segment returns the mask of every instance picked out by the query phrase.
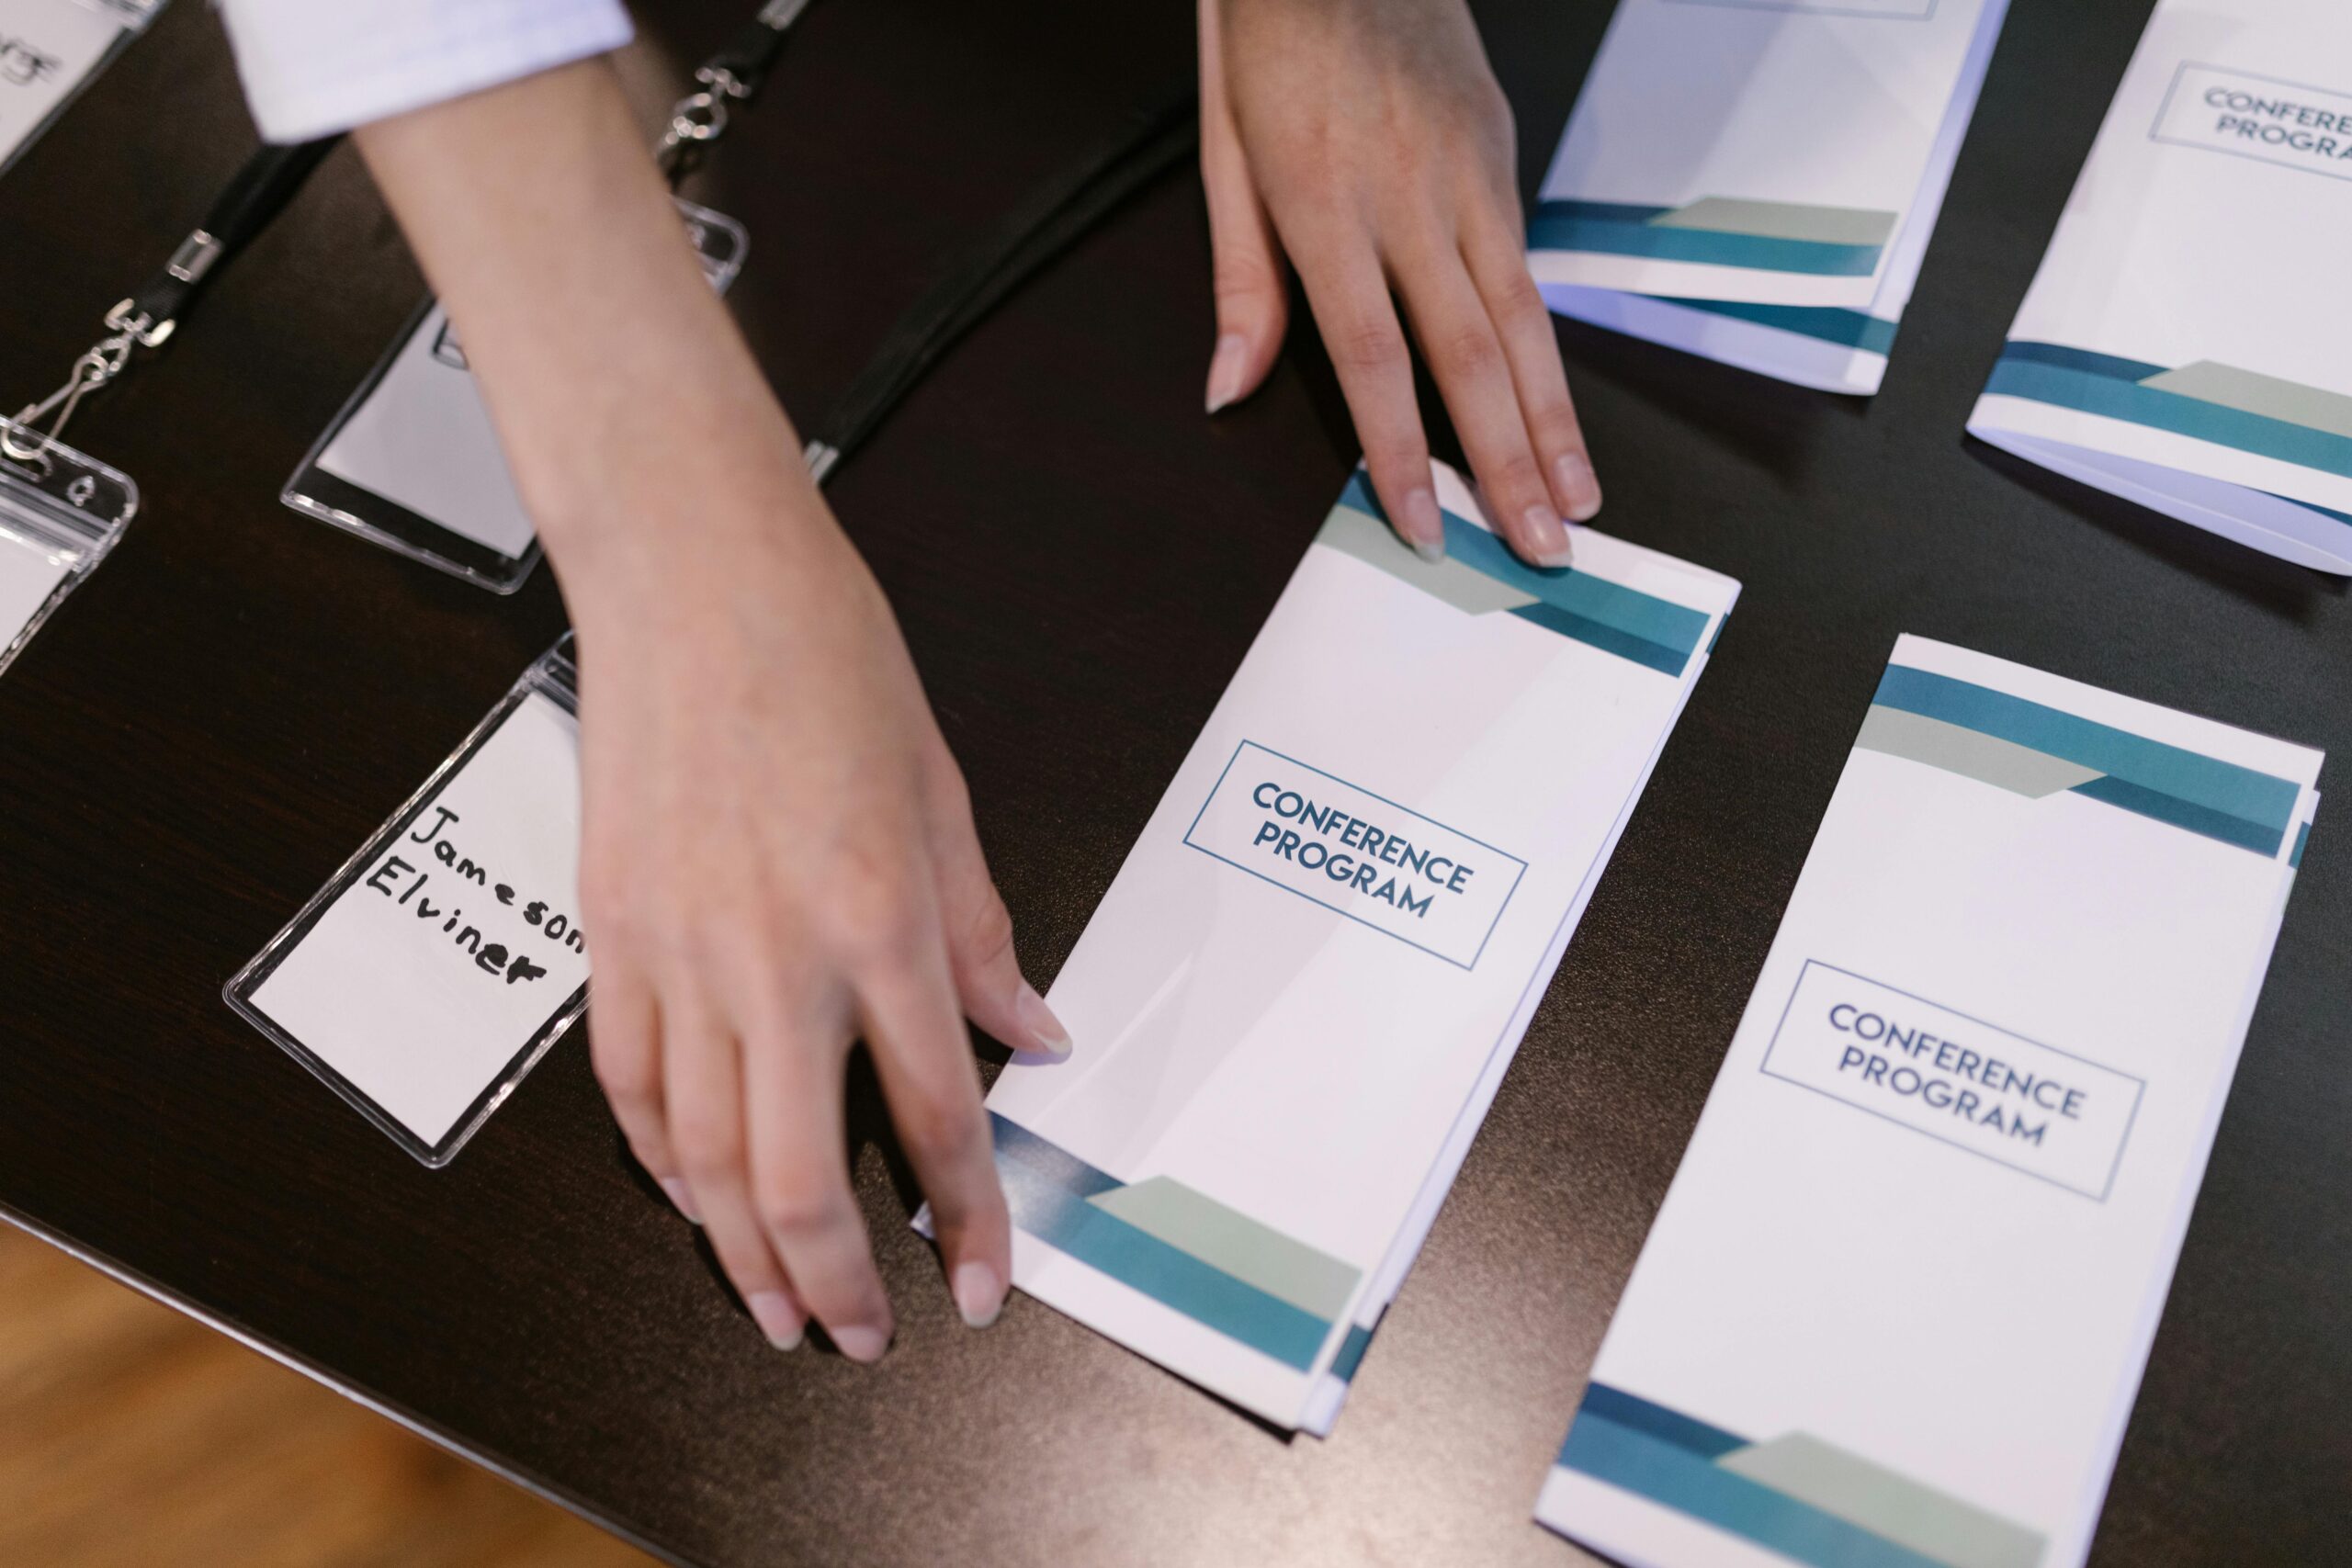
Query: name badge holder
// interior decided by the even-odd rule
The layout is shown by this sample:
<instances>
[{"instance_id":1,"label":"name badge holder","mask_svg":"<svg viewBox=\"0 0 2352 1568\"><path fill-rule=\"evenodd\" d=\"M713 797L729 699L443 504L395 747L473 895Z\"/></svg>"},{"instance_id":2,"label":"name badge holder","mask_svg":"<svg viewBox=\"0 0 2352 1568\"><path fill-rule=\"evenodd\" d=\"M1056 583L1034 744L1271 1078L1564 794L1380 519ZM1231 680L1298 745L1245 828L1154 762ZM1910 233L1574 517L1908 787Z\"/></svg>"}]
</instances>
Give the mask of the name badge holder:
<instances>
[{"instance_id":1,"label":"name badge holder","mask_svg":"<svg viewBox=\"0 0 2352 1568\"><path fill-rule=\"evenodd\" d=\"M455 750L222 990L227 1004L427 1168L446 1166L586 1009L588 956L576 909L577 671L569 632L526 672ZM468 840L493 806L548 821L539 843ZM450 1020L449 1039L401 1033L416 1016ZM401 1009L437 989L447 1004L424 1000L413 1013L371 1006L371 992ZM545 811L549 793L569 786L571 812ZM477 1005L485 996L501 998L495 1014Z\"/></svg>"},{"instance_id":2,"label":"name badge holder","mask_svg":"<svg viewBox=\"0 0 2352 1568\"><path fill-rule=\"evenodd\" d=\"M145 30L164 0L0 0L0 175L4 175L20 155L53 126L83 91Z\"/></svg>"},{"instance_id":3,"label":"name badge holder","mask_svg":"<svg viewBox=\"0 0 2352 1568\"><path fill-rule=\"evenodd\" d=\"M333 143L325 141L298 146L265 148L246 162L159 272L106 313L106 334L75 359L62 386L0 422L0 671L112 548L139 507L139 491L129 476L63 444L60 437L86 399L108 386L134 365L141 350L161 350L206 284L278 213Z\"/></svg>"},{"instance_id":4,"label":"name badge holder","mask_svg":"<svg viewBox=\"0 0 2352 1568\"><path fill-rule=\"evenodd\" d=\"M490 418L443 307L429 298L309 452L280 494L284 505L497 593L511 593L531 574L542 554L535 529L514 483ZM728 130L731 110L746 107L763 85L807 0L770 0L737 38L696 70L697 89L675 103L654 155L674 187ZM680 198L676 203L710 285L723 296L742 266L749 238L737 220Z\"/></svg>"},{"instance_id":5,"label":"name badge holder","mask_svg":"<svg viewBox=\"0 0 2352 1568\"><path fill-rule=\"evenodd\" d=\"M40 444L13 421L0 419L0 671L5 671L17 653L113 547L138 507L138 490L126 475L59 444Z\"/></svg>"},{"instance_id":6,"label":"name badge holder","mask_svg":"<svg viewBox=\"0 0 2352 1568\"><path fill-rule=\"evenodd\" d=\"M280 501L292 510L498 593L514 592L537 566L542 550L508 468L458 336L438 299L428 298L304 457L281 491ZM748 238L735 219L681 200L677 206L711 287L723 294L741 266Z\"/></svg>"}]
</instances>

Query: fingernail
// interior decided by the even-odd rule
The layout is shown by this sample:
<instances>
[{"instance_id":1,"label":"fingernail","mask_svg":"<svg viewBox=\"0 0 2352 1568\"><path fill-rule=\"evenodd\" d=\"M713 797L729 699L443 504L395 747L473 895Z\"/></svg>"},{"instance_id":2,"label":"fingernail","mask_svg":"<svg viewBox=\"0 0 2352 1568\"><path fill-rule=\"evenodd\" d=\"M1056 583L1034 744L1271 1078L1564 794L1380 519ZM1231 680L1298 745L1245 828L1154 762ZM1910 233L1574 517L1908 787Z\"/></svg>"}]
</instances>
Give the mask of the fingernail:
<instances>
[{"instance_id":1,"label":"fingernail","mask_svg":"<svg viewBox=\"0 0 2352 1568\"><path fill-rule=\"evenodd\" d=\"M1036 1043L1042 1053L1058 1059L1071 1054L1073 1043L1067 1030L1035 988L1024 984L1016 1000L1016 1016Z\"/></svg>"},{"instance_id":2,"label":"fingernail","mask_svg":"<svg viewBox=\"0 0 2352 1568\"><path fill-rule=\"evenodd\" d=\"M1238 333L1227 333L1220 336L1214 352L1208 378L1205 403L1206 412L1212 415L1234 402L1240 396L1247 350L1245 340Z\"/></svg>"},{"instance_id":3,"label":"fingernail","mask_svg":"<svg viewBox=\"0 0 2352 1568\"><path fill-rule=\"evenodd\" d=\"M660 1185L678 1211L694 1224L701 1225L703 1222L701 1214L694 1200L691 1190L681 1179L661 1179Z\"/></svg>"},{"instance_id":4,"label":"fingernail","mask_svg":"<svg viewBox=\"0 0 2352 1568\"><path fill-rule=\"evenodd\" d=\"M977 1329L989 1327L1001 1314L1005 1295L1005 1286L991 1265L975 1260L957 1265L953 1277L953 1293L960 1314L967 1326Z\"/></svg>"},{"instance_id":5,"label":"fingernail","mask_svg":"<svg viewBox=\"0 0 2352 1568\"><path fill-rule=\"evenodd\" d=\"M828 1325L828 1333L836 1348L849 1359L863 1364L871 1364L879 1360L888 1347L890 1335L887 1329L869 1325L850 1325L838 1327Z\"/></svg>"},{"instance_id":6,"label":"fingernail","mask_svg":"<svg viewBox=\"0 0 2352 1568\"><path fill-rule=\"evenodd\" d=\"M1572 520L1582 523L1596 515L1601 505L1601 494L1589 459L1578 454L1570 453L1560 456L1554 464L1558 488L1567 499L1567 514Z\"/></svg>"},{"instance_id":7,"label":"fingernail","mask_svg":"<svg viewBox=\"0 0 2352 1568\"><path fill-rule=\"evenodd\" d=\"M1418 488L1409 492L1405 499L1403 509L1404 532L1411 547L1423 560L1432 561L1442 559L1445 554L1443 516L1441 508L1430 488Z\"/></svg>"},{"instance_id":8,"label":"fingernail","mask_svg":"<svg viewBox=\"0 0 2352 1568\"><path fill-rule=\"evenodd\" d=\"M1539 565L1555 568L1568 566L1571 557L1568 537L1561 521L1549 508L1539 504L1529 507L1523 514L1524 532L1529 555Z\"/></svg>"},{"instance_id":9,"label":"fingernail","mask_svg":"<svg viewBox=\"0 0 2352 1568\"><path fill-rule=\"evenodd\" d=\"M775 1348L786 1351L797 1348L805 1340L806 1320L786 1296L779 1292L755 1292L746 1298L746 1306L764 1336Z\"/></svg>"}]
</instances>

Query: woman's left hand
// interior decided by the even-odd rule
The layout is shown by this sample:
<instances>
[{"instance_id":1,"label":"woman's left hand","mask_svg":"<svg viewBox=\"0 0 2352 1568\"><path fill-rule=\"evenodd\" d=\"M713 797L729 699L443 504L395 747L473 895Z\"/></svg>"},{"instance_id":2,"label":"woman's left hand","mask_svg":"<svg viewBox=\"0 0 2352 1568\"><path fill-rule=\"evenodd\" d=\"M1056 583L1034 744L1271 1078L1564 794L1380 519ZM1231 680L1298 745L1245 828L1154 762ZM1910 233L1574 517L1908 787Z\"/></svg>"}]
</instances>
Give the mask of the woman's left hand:
<instances>
[{"instance_id":1,"label":"woman's left hand","mask_svg":"<svg viewBox=\"0 0 2352 1568\"><path fill-rule=\"evenodd\" d=\"M1404 326L1419 341L1493 517L1520 555L1539 566L1566 565L1570 545L1561 519L1588 520L1601 499L1569 393L1550 317L1526 265L1511 118L1463 0L1199 0L1203 169L1212 231L1218 331L1205 399L1211 413L1251 392L1268 374L1288 323L1285 260L1297 270L1356 424L1374 486L1397 532L1426 556L1443 550L1443 533Z\"/></svg>"}]
</instances>

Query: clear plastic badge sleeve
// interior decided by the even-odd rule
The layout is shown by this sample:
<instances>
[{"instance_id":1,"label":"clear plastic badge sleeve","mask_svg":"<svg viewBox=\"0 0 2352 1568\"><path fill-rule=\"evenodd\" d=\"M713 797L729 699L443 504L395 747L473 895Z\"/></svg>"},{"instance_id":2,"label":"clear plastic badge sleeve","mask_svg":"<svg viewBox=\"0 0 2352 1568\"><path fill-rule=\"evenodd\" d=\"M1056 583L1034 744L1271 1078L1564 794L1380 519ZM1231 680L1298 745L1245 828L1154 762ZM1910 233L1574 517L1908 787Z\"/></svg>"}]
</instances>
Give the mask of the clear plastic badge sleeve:
<instances>
[{"instance_id":1,"label":"clear plastic badge sleeve","mask_svg":"<svg viewBox=\"0 0 2352 1568\"><path fill-rule=\"evenodd\" d=\"M145 28L164 0L0 0L0 174L55 123L75 98Z\"/></svg>"},{"instance_id":2,"label":"clear plastic badge sleeve","mask_svg":"<svg viewBox=\"0 0 2352 1568\"><path fill-rule=\"evenodd\" d=\"M0 671L6 668L63 600L109 552L138 507L138 491L130 478L61 444L43 442L5 418L0 418L0 435L8 438L8 446L0 446ZM10 449L35 450L36 456L20 461L8 454Z\"/></svg>"},{"instance_id":3,"label":"clear plastic badge sleeve","mask_svg":"<svg viewBox=\"0 0 2352 1568\"><path fill-rule=\"evenodd\" d=\"M452 1158L586 1007L589 961L576 896L580 814L576 673L569 636L525 674L461 746L223 990L230 1006L321 1078L417 1159L436 1168Z\"/></svg>"},{"instance_id":4,"label":"clear plastic badge sleeve","mask_svg":"<svg viewBox=\"0 0 2352 1568\"><path fill-rule=\"evenodd\" d=\"M457 333L440 304L428 299L304 459L280 496L285 505L498 592L514 592L536 566L540 551L532 525L514 486ZM722 214L681 200L676 204L713 289L723 294L741 268L748 242L741 225Z\"/></svg>"}]
</instances>

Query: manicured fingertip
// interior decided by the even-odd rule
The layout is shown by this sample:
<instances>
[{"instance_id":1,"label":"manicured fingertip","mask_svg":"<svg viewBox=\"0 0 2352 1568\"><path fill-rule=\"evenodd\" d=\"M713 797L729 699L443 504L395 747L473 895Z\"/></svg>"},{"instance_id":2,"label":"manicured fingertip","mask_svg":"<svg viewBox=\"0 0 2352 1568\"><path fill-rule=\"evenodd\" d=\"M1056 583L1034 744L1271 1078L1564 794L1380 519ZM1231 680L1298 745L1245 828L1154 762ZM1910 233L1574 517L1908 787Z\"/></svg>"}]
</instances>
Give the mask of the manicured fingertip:
<instances>
[{"instance_id":1,"label":"manicured fingertip","mask_svg":"<svg viewBox=\"0 0 2352 1568\"><path fill-rule=\"evenodd\" d=\"M1432 490L1427 487L1417 487L1406 494L1401 508L1400 531L1416 553L1425 560L1434 561L1442 558L1445 553L1445 536L1442 512Z\"/></svg>"},{"instance_id":2,"label":"manicured fingertip","mask_svg":"<svg viewBox=\"0 0 2352 1568\"><path fill-rule=\"evenodd\" d=\"M806 1319L789 1297L779 1292L752 1292L745 1303L754 1321L772 1346L780 1350L789 1351L800 1347L806 1337Z\"/></svg>"},{"instance_id":3,"label":"manicured fingertip","mask_svg":"<svg viewBox=\"0 0 2352 1568\"><path fill-rule=\"evenodd\" d=\"M848 1359L862 1364L872 1364L879 1360L888 1349L891 1335L888 1326L859 1324L834 1327L828 1325L828 1333L835 1347Z\"/></svg>"},{"instance_id":4,"label":"manicured fingertip","mask_svg":"<svg viewBox=\"0 0 2352 1568\"><path fill-rule=\"evenodd\" d=\"M986 1329L997 1320L1006 1297L1006 1283L993 1266L975 1258L957 1265L953 1273L952 1289L960 1316L969 1328Z\"/></svg>"},{"instance_id":5,"label":"manicured fingertip","mask_svg":"<svg viewBox=\"0 0 2352 1568\"><path fill-rule=\"evenodd\" d=\"M691 1190L683 1179L675 1178L661 1179L660 1184L663 1191L684 1217L699 1227L703 1223L702 1215L694 1199Z\"/></svg>"},{"instance_id":6,"label":"manicured fingertip","mask_svg":"<svg viewBox=\"0 0 2352 1568\"><path fill-rule=\"evenodd\" d=\"M1564 568L1571 563L1571 549L1567 535L1560 519L1547 506L1531 505L1522 515L1522 546L1528 557L1534 564L1548 568Z\"/></svg>"},{"instance_id":7,"label":"manicured fingertip","mask_svg":"<svg viewBox=\"0 0 2352 1568\"><path fill-rule=\"evenodd\" d=\"M1564 511L1568 519L1580 523L1588 521L1597 514L1601 505L1601 493L1589 458L1578 453L1564 453L1554 461L1555 484Z\"/></svg>"},{"instance_id":8,"label":"manicured fingertip","mask_svg":"<svg viewBox=\"0 0 2352 1568\"><path fill-rule=\"evenodd\" d=\"M1213 415L1239 400L1243 393L1249 356L1247 341L1238 333L1228 333L1220 336L1214 352L1208 378L1205 400L1206 413Z\"/></svg>"},{"instance_id":9,"label":"manicured fingertip","mask_svg":"<svg viewBox=\"0 0 2352 1568\"><path fill-rule=\"evenodd\" d=\"M1066 1058L1071 1054L1073 1043L1068 1031L1034 987L1024 983L1015 999L1015 1015L1031 1037L1033 1049L1038 1053L1057 1059Z\"/></svg>"}]
</instances>

